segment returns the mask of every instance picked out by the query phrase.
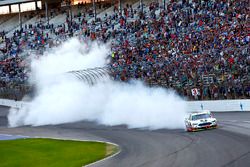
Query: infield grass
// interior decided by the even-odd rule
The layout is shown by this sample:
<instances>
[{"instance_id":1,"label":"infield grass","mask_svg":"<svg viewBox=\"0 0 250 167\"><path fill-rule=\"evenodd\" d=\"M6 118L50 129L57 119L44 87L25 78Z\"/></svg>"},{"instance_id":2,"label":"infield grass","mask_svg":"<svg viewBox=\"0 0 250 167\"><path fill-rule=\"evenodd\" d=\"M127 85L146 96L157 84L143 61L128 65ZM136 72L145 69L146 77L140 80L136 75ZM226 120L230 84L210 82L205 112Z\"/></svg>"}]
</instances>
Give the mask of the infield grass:
<instances>
[{"instance_id":1,"label":"infield grass","mask_svg":"<svg viewBox=\"0 0 250 167\"><path fill-rule=\"evenodd\" d=\"M104 143L96 142L88 142L65 140L48 139L40 138L29 138L25 139L10 140L0 141L0 167L79 167L93 162L104 158L116 152L118 149L116 146Z\"/></svg>"}]
</instances>

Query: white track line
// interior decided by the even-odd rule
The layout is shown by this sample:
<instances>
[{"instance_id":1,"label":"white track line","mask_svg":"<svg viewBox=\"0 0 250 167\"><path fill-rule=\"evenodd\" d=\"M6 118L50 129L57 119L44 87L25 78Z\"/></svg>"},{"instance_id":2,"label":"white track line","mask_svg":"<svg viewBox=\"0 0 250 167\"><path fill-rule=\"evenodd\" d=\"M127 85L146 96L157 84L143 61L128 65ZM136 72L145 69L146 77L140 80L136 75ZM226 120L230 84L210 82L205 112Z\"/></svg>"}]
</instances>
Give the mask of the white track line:
<instances>
[{"instance_id":1,"label":"white track line","mask_svg":"<svg viewBox=\"0 0 250 167\"><path fill-rule=\"evenodd\" d=\"M92 163L84 166L85 167L89 167L98 163L100 163L106 160L116 156L117 155L121 152L121 150L119 146L117 145L119 149L120 150L116 153L109 156L105 158Z\"/></svg>"},{"instance_id":2,"label":"white track line","mask_svg":"<svg viewBox=\"0 0 250 167\"><path fill-rule=\"evenodd\" d=\"M15 137L15 136L19 137L28 138L29 136L18 135L4 134L0 134L0 135L4 136L13 137L11 136Z\"/></svg>"}]
</instances>

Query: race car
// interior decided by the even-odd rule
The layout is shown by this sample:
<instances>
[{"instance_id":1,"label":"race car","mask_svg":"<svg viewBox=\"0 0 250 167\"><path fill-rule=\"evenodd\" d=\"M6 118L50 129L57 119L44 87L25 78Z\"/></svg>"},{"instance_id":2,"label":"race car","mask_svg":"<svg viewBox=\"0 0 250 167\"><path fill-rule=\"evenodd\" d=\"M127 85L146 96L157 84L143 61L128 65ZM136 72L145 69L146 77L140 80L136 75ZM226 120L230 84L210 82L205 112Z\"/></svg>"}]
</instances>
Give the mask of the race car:
<instances>
[{"instance_id":1,"label":"race car","mask_svg":"<svg viewBox=\"0 0 250 167\"><path fill-rule=\"evenodd\" d=\"M217 128L217 122L216 118L214 118L211 112L207 110L199 112L196 112L190 113L188 118L185 119L186 130L189 132L197 131L200 130L204 129Z\"/></svg>"}]
</instances>

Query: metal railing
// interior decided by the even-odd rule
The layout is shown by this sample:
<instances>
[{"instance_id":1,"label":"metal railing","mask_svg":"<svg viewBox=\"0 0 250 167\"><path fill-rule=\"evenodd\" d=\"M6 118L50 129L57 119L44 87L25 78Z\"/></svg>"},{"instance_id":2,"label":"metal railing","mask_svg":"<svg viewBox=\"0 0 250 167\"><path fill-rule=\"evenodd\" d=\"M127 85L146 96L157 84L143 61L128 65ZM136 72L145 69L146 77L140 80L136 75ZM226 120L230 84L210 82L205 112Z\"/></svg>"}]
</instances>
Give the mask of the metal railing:
<instances>
[{"instance_id":1,"label":"metal railing","mask_svg":"<svg viewBox=\"0 0 250 167\"><path fill-rule=\"evenodd\" d=\"M107 67L99 67L97 68L93 68L84 70L70 71L67 73L71 74L81 80L91 85L92 85L98 82L99 81L110 78L109 72L109 68Z\"/></svg>"}]
</instances>

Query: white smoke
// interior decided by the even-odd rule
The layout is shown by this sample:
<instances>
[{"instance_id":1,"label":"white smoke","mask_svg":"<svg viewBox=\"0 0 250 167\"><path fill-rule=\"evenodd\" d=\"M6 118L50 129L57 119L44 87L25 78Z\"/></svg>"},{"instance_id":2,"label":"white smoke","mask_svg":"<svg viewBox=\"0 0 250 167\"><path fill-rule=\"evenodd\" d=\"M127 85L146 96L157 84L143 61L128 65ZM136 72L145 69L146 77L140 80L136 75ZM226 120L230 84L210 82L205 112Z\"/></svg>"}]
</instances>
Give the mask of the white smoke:
<instances>
[{"instance_id":1,"label":"white smoke","mask_svg":"<svg viewBox=\"0 0 250 167\"><path fill-rule=\"evenodd\" d=\"M112 126L124 124L131 128L147 128L151 129L168 128L172 129L179 128L184 128L184 120L186 113L186 102L172 91L161 88L149 88L139 81L135 81L129 84L111 81L101 82L91 86L80 81L76 78L71 76L62 74L68 71L105 66L106 62L106 58L109 50L107 46L103 45L92 44L89 48L85 45L81 44L77 39L72 39L40 59L32 60L32 81L36 84L38 89L36 97L30 103L19 110L11 109L8 118L10 127L28 125L38 126L41 125L58 124L79 121L83 120L94 121L98 123Z\"/></svg>"}]
</instances>

